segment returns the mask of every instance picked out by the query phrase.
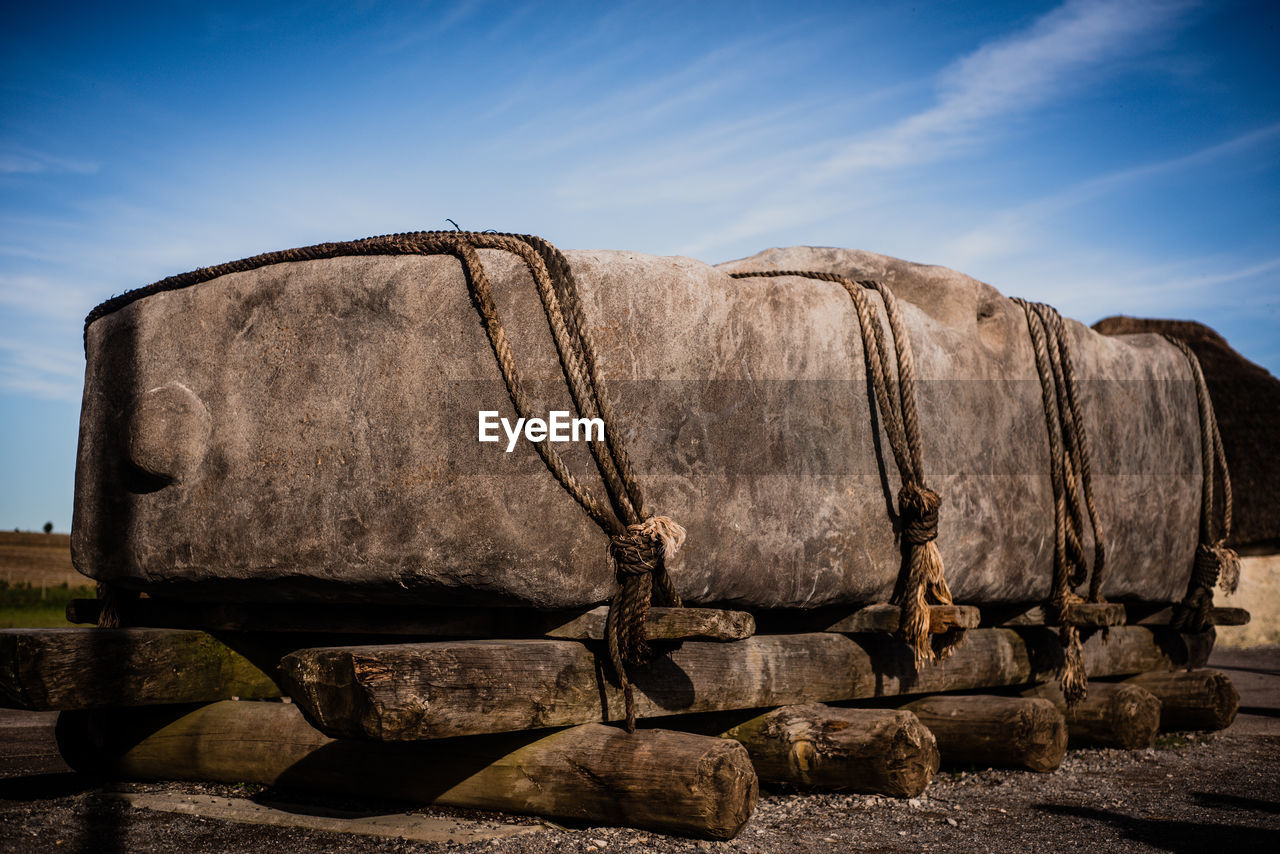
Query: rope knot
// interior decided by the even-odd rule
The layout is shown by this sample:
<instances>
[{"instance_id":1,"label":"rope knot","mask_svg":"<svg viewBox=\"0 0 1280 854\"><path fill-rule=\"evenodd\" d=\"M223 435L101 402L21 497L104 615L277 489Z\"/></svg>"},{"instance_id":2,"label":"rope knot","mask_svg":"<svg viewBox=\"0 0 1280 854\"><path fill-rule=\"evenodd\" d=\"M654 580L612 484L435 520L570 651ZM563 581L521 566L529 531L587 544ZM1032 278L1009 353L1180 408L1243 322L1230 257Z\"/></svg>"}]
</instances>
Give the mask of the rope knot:
<instances>
[{"instance_id":1,"label":"rope knot","mask_svg":"<svg viewBox=\"0 0 1280 854\"><path fill-rule=\"evenodd\" d=\"M1213 544L1202 543L1197 546L1191 581L1192 586L1211 590L1218 585L1225 592L1234 593L1238 587L1240 564L1238 555L1234 550L1229 548L1221 540Z\"/></svg>"},{"instance_id":2,"label":"rope knot","mask_svg":"<svg viewBox=\"0 0 1280 854\"><path fill-rule=\"evenodd\" d=\"M647 641L645 624L650 607L656 598L658 604L679 607L682 601L667 572L666 560L675 554L684 543L686 530L668 517L653 515L642 522L628 525L610 538L608 550L609 562L619 586L610 604L606 630L608 649L615 676L623 689L626 707L626 729L634 732L636 716L634 696L625 667L646 664L656 655Z\"/></svg>"},{"instance_id":3,"label":"rope knot","mask_svg":"<svg viewBox=\"0 0 1280 854\"><path fill-rule=\"evenodd\" d=\"M609 559L614 572L620 584L625 583L627 578L654 573L661 569L665 571L665 559L678 551L686 537L685 529L666 516L653 516L642 522L626 526L623 531L612 536L609 543Z\"/></svg>"},{"instance_id":4,"label":"rope knot","mask_svg":"<svg viewBox=\"0 0 1280 854\"><path fill-rule=\"evenodd\" d=\"M938 532L938 519L941 497L935 492L927 487L914 484L908 484L903 486L899 493L899 511L902 517L903 535L906 542L912 545L923 545L936 539Z\"/></svg>"}]
</instances>

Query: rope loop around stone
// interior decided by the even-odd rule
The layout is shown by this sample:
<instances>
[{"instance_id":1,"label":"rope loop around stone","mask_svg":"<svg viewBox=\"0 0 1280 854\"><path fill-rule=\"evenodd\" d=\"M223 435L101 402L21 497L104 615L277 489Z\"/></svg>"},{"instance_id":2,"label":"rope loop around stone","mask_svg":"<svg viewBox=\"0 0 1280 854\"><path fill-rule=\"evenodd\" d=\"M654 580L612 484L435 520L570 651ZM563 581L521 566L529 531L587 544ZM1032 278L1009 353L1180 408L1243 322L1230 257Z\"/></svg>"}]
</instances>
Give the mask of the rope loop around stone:
<instances>
[{"instance_id":1,"label":"rope loop around stone","mask_svg":"<svg viewBox=\"0 0 1280 854\"><path fill-rule=\"evenodd\" d=\"M916 401L914 356L903 312L891 289L882 282L867 280L856 281L828 271L767 270L730 273L735 278L796 276L840 284L851 298L858 322L866 370L871 386L874 412L883 428L902 484L898 497L898 515L905 547L902 582L892 601L902 609L898 635L911 647L916 666L947 657L962 641L965 631L957 627L937 636L931 632L931 605L953 604L937 539L939 495L927 487L919 414ZM871 295L878 294L889 327L887 332Z\"/></svg>"},{"instance_id":2,"label":"rope loop around stone","mask_svg":"<svg viewBox=\"0 0 1280 854\"><path fill-rule=\"evenodd\" d=\"M1184 631L1202 631L1212 626L1213 587L1220 585L1225 592L1235 592L1239 582L1240 565L1238 554L1226 545L1232 530L1232 492L1230 476L1212 402L1198 357L1188 344L1178 337L1165 334L1165 338L1183 354L1191 373L1199 416L1202 478L1200 538L1196 551L1186 595L1175 609L1173 626ZM1221 481L1221 491L1217 491L1217 481Z\"/></svg>"}]
</instances>

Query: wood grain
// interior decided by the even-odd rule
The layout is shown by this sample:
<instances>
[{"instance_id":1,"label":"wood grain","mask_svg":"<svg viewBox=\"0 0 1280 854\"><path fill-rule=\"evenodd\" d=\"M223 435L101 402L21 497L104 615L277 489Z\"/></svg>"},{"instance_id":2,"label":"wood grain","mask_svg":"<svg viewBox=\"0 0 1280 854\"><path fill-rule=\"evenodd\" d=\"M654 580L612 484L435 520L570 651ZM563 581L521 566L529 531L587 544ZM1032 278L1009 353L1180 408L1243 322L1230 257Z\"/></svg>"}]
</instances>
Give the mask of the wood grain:
<instances>
[{"instance_id":1,"label":"wood grain","mask_svg":"<svg viewBox=\"0 0 1280 854\"><path fill-rule=\"evenodd\" d=\"M736 742L708 736L654 729L629 734L617 727L590 724L558 731L448 740L418 745L391 745L330 739L309 725L295 706L285 703L226 701L195 708L63 712L56 733L65 760L79 771L132 780L184 780L244 783L540 815L555 819L630 826L667 833L722 839L732 838L749 818L757 797L757 779L745 749Z\"/></svg>"},{"instance_id":2,"label":"wood grain","mask_svg":"<svg viewBox=\"0 0 1280 854\"><path fill-rule=\"evenodd\" d=\"M407 741L617 720L623 716L622 697L592 647L582 643L548 640L489 640L300 649L282 659L281 674L289 693L320 729L334 736ZM735 643L688 642L633 674L639 716L648 717L1028 684L1054 678L1062 659L1062 647L1050 629L981 629L972 631L949 659L916 669L908 648L892 637L833 634L759 635ZM1139 627L1116 627L1105 644L1096 634L1085 643L1086 666L1092 676L1124 675L1203 662L1213 639Z\"/></svg>"},{"instance_id":3,"label":"wood grain","mask_svg":"<svg viewBox=\"0 0 1280 854\"><path fill-rule=\"evenodd\" d=\"M1239 708L1239 694L1228 676L1216 670L1194 670L1144 673L1127 680L1128 684L1138 685L1158 697L1162 705L1159 728L1163 731L1215 731L1227 728L1234 720Z\"/></svg>"},{"instance_id":4,"label":"wood grain","mask_svg":"<svg viewBox=\"0 0 1280 854\"><path fill-rule=\"evenodd\" d=\"M269 671L273 672L281 651L259 653L257 645L248 642L240 646L245 655L223 641L203 632L165 629L113 629L57 628L49 629L0 629L0 705L29 710L60 710L173 703L206 702L234 697L265 698L281 695Z\"/></svg>"},{"instance_id":5,"label":"wood grain","mask_svg":"<svg viewBox=\"0 0 1280 854\"><path fill-rule=\"evenodd\" d=\"M1067 726L1062 714L1046 699L985 695L930 696L906 705L935 736L944 764L971 763L983 766L1023 768L1043 772L1056 770L1065 755L1068 739Z\"/></svg>"},{"instance_id":6,"label":"wood grain","mask_svg":"<svg viewBox=\"0 0 1280 854\"><path fill-rule=\"evenodd\" d=\"M1070 747L1103 747L1133 750L1152 747L1159 729L1161 714L1161 700L1139 685L1093 681L1089 684L1087 697L1070 708L1056 683L1047 683L1028 690L1022 695L1048 699L1063 714L1067 724Z\"/></svg>"}]
</instances>

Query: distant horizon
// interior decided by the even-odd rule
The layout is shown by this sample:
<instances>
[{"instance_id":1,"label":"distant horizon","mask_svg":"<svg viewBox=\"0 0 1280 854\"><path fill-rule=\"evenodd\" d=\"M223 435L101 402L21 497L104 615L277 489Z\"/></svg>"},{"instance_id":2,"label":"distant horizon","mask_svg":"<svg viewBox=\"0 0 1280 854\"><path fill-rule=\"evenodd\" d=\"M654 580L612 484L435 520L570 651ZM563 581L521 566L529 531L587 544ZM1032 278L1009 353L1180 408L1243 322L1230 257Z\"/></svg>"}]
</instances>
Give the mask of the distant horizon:
<instances>
[{"instance_id":1,"label":"distant horizon","mask_svg":"<svg viewBox=\"0 0 1280 854\"><path fill-rule=\"evenodd\" d=\"M1087 324L1115 314L1199 321L1218 331L1245 358L1280 376L1280 66L1274 49L1280 6L1253 0L1042 0L992 3L662 2L524 4L458 0L410 4L141 4L14 8L0 37L0 529L70 528L83 363L80 329L86 312L109 296L185 271L284 248L402 231L465 228L537 233L563 248L609 248L722 262L777 245L839 245L957 269L1010 294L1045 301Z\"/></svg>"}]
</instances>

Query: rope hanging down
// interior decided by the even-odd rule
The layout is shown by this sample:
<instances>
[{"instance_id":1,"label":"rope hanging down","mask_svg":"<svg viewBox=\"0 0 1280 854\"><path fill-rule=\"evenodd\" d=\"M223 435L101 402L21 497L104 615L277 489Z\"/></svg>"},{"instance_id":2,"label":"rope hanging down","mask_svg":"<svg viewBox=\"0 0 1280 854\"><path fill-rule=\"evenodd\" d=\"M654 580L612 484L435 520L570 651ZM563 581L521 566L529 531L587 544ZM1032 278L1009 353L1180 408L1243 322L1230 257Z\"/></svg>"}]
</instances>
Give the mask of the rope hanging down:
<instances>
[{"instance_id":1,"label":"rope hanging down","mask_svg":"<svg viewBox=\"0 0 1280 854\"><path fill-rule=\"evenodd\" d=\"M1213 588L1219 584L1224 592L1234 593L1238 586L1240 567L1238 554L1226 546L1232 527L1232 493L1230 477L1214 411L1198 357L1182 339L1169 335L1165 337L1183 353L1191 369L1197 400L1201 438L1202 496L1199 541L1187 594L1175 609L1173 627L1184 631L1199 632L1210 627L1209 613L1213 603ZM1221 478L1221 507L1216 500L1218 495L1215 481Z\"/></svg>"},{"instance_id":2,"label":"rope hanging down","mask_svg":"<svg viewBox=\"0 0 1280 854\"><path fill-rule=\"evenodd\" d=\"M489 281L476 250L503 250L521 258L531 275L542 304L571 397L581 418L600 418L605 424L604 441L589 440L589 448L605 487L608 508L574 477L547 439L534 445L551 474L610 538L606 557L620 587L610 602L606 631L612 667L624 694L627 730L635 730L635 698L626 667L650 661L655 652L647 645L645 622L651 602L678 607L682 602L667 573L666 562L682 545L686 532L669 517L650 515L629 459L615 428L617 422L607 395L603 393L590 330L584 318L574 275L561 251L540 237L524 235L452 231L394 234L345 243L329 243L271 253L173 277L114 298L96 307L86 319L85 334L96 319L152 294L186 287L225 275L279 263L368 255L452 255L459 260L516 413L523 418L532 410L504 328L498 316Z\"/></svg>"},{"instance_id":3,"label":"rope hanging down","mask_svg":"<svg viewBox=\"0 0 1280 854\"><path fill-rule=\"evenodd\" d=\"M835 274L816 271L761 271L730 274L735 278L797 276L842 284L852 299L858 318L865 357L869 366L875 398L901 480L897 509L908 553L907 577L897 604L902 608L898 633L911 646L917 664L948 656L963 638L964 630L954 626L935 640L930 627L930 603L952 604L952 597L944 576L943 562L936 542L940 496L926 485L915 394L914 356L894 295L884 284L872 281L856 282ZM897 377L886 365L888 350L884 328L866 289L874 289L881 297L892 333Z\"/></svg>"},{"instance_id":4,"label":"rope hanging down","mask_svg":"<svg viewBox=\"0 0 1280 854\"><path fill-rule=\"evenodd\" d=\"M1101 589L1105 574L1105 546L1093 498L1089 444L1081 409L1067 330L1059 313L1049 305L1013 298L1025 314L1035 355L1050 449L1050 465L1054 504L1055 532L1053 584L1045 610L1051 623L1058 625L1064 649L1064 663L1060 676L1060 686L1069 706L1086 698L1087 684L1079 629L1066 620L1072 604L1086 601L1072 591L1089 577L1088 602L1103 603ZM1090 576L1083 548L1085 512L1093 538L1093 570Z\"/></svg>"}]
</instances>

